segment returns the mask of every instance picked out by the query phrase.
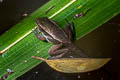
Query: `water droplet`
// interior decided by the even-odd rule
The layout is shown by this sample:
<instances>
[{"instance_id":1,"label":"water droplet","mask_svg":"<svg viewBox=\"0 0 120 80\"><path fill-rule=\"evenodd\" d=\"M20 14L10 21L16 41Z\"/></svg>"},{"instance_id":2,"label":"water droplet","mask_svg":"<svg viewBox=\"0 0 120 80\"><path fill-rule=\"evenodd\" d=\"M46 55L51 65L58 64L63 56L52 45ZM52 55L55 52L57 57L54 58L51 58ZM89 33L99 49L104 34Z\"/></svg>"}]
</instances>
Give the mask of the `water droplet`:
<instances>
[{"instance_id":1,"label":"water droplet","mask_svg":"<svg viewBox=\"0 0 120 80\"><path fill-rule=\"evenodd\" d=\"M78 78L80 78L80 75L78 75Z\"/></svg>"},{"instance_id":2,"label":"water droplet","mask_svg":"<svg viewBox=\"0 0 120 80\"><path fill-rule=\"evenodd\" d=\"M40 51L37 51L37 53L40 53Z\"/></svg>"},{"instance_id":3,"label":"water droplet","mask_svg":"<svg viewBox=\"0 0 120 80\"><path fill-rule=\"evenodd\" d=\"M28 15L29 14L25 13L21 16L25 17L28 16Z\"/></svg>"},{"instance_id":4,"label":"water droplet","mask_svg":"<svg viewBox=\"0 0 120 80\"><path fill-rule=\"evenodd\" d=\"M25 64L27 61L28 60L24 60Z\"/></svg>"},{"instance_id":5,"label":"water droplet","mask_svg":"<svg viewBox=\"0 0 120 80\"><path fill-rule=\"evenodd\" d=\"M35 72L35 74L38 74L38 72Z\"/></svg>"},{"instance_id":6,"label":"water droplet","mask_svg":"<svg viewBox=\"0 0 120 80\"><path fill-rule=\"evenodd\" d=\"M7 69L7 72L12 73L10 72L14 72L10 69Z\"/></svg>"}]
</instances>

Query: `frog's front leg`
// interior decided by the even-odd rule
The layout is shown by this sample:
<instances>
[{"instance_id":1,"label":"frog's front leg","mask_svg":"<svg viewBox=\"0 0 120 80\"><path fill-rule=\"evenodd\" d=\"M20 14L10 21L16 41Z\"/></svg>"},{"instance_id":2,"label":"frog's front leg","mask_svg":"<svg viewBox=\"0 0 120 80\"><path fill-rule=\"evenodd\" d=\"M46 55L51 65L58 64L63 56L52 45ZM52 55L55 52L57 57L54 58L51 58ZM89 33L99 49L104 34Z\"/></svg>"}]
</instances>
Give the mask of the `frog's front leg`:
<instances>
[{"instance_id":1,"label":"frog's front leg","mask_svg":"<svg viewBox=\"0 0 120 80\"><path fill-rule=\"evenodd\" d=\"M63 53L67 53L68 49L67 48L63 48L62 49L63 45L62 43L54 45L53 45L49 51L47 52L52 56L59 55Z\"/></svg>"},{"instance_id":2,"label":"frog's front leg","mask_svg":"<svg viewBox=\"0 0 120 80\"><path fill-rule=\"evenodd\" d=\"M40 36L40 35L36 30L32 30L32 33L33 31L35 35L39 40L44 41L46 41L46 38L44 36Z\"/></svg>"}]
</instances>

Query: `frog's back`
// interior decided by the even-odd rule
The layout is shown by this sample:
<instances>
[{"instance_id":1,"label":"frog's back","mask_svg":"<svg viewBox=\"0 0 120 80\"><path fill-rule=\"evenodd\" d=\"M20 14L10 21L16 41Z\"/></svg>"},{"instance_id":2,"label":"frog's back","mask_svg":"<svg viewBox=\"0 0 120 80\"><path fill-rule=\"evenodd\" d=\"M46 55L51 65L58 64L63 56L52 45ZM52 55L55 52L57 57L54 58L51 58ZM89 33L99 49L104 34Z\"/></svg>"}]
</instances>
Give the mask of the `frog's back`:
<instances>
[{"instance_id":1,"label":"frog's back","mask_svg":"<svg viewBox=\"0 0 120 80\"><path fill-rule=\"evenodd\" d=\"M61 29L54 21L50 20L46 17L42 18L37 19L37 22L40 27L42 27L42 29L43 29L55 39L61 42L65 43L70 42L70 41L67 35L64 31L64 30Z\"/></svg>"}]
</instances>

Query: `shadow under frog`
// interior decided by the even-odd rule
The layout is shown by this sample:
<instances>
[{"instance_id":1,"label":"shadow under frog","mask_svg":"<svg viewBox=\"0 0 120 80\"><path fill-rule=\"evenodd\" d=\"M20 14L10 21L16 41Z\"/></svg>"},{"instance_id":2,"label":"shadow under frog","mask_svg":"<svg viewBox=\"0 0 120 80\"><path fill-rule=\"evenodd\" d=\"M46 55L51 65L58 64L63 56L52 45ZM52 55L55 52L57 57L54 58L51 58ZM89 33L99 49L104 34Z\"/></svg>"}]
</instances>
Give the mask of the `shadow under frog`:
<instances>
[{"instance_id":1,"label":"shadow under frog","mask_svg":"<svg viewBox=\"0 0 120 80\"><path fill-rule=\"evenodd\" d=\"M61 29L55 21L51 20L46 17L43 17L41 18L36 19L37 26L38 24L37 30L33 31L36 36L39 40L46 41L52 43L53 45L49 51L48 52L51 56L50 60L51 59L62 58L84 58L88 57L84 52L73 44L73 42L75 38L75 31L73 21L72 23L68 23L68 21L66 27L63 29ZM39 33L37 32L41 32L42 33L42 37Z\"/></svg>"}]
</instances>

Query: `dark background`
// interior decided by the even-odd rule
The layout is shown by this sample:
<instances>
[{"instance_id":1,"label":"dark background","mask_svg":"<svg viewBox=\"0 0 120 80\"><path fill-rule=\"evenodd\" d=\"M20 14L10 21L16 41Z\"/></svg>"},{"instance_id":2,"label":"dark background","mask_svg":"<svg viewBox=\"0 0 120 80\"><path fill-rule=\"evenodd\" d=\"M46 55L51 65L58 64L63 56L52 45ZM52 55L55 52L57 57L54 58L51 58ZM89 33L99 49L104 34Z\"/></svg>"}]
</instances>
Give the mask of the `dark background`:
<instances>
[{"instance_id":1,"label":"dark background","mask_svg":"<svg viewBox=\"0 0 120 80\"><path fill-rule=\"evenodd\" d=\"M98 70L86 73L70 74L60 73L52 69L45 63L44 62L40 64L28 72L16 79L19 80L120 80L119 75L120 77L120 72L119 74L120 69L118 68L120 68L119 63L120 65L119 59L120 53L119 48L120 50L120 15L118 15L112 19L111 20L100 27L87 35L76 42L78 44L79 42L79 45L78 46L84 50L89 54L93 53L93 57L95 55L100 55L101 53L107 55L105 54L112 56L112 60L107 64L105 66ZM4 33L6 31L12 27L14 25L20 21L25 17L21 16L26 13L28 14L28 15L48 1L49 0L3 0L3 2L0 2L0 34Z\"/></svg>"},{"instance_id":2,"label":"dark background","mask_svg":"<svg viewBox=\"0 0 120 80\"><path fill-rule=\"evenodd\" d=\"M24 18L22 15L26 13L28 14L28 15L34 11L38 8L42 6L44 4L50 0L3 0L3 2L1 2L1 0L0 1L0 34L7 30L14 25Z\"/></svg>"}]
</instances>

